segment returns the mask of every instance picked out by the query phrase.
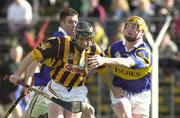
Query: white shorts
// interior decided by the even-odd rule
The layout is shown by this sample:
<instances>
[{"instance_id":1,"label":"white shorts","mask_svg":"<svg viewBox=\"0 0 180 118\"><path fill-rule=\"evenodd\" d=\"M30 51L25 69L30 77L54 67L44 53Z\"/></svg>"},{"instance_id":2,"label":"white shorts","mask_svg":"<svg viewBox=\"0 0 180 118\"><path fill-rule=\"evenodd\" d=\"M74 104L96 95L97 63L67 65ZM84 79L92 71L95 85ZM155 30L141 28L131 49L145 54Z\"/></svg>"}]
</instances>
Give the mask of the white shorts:
<instances>
[{"instance_id":1,"label":"white shorts","mask_svg":"<svg viewBox=\"0 0 180 118\"><path fill-rule=\"evenodd\" d=\"M46 114L48 112L47 99L40 95L34 92L31 92L30 95L29 93L30 99L27 105L26 106L25 111L26 109L26 113L29 113L27 114L33 117L35 117ZM44 92L44 88L46 88L42 86L40 87L33 87L39 90Z\"/></svg>"},{"instance_id":2,"label":"white shorts","mask_svg":"<svg viewBox=\"0 0 180 118\"><path fill-rule=\"evenodd\" d=\"M111 99L112 105L118 104L117 103L122 101L126 101L131 103L132 111L132 113L137 114L143 114L147 116L149 116L150 108L151 98L151 94L150 89L149 91L145 91L137 94L131 95L128 94L121 98L117 98L114 96L113 95L111 92L110 96L111 94ZM127 101L128 100L130 101Z\"/></svg>"},{"instance_id":3,"label":"white shorts","mask_svg":"<svg viewBox=\"0 0 180 118\"><path fill-rule=\"evenodd\" d=\"M69 102L74 101L78 101L85 102L85 101L87 98L88 91L87 87L83 86L78 87L74 88L73 88L69 91L68 92L67 88L60 84L55 82L56 81L51 80L48 84L48 86L46 88L46 93L47 93L64 101ZM48 100L48 103L52 103L52 101Z\"/></svg>"}]
</instances>

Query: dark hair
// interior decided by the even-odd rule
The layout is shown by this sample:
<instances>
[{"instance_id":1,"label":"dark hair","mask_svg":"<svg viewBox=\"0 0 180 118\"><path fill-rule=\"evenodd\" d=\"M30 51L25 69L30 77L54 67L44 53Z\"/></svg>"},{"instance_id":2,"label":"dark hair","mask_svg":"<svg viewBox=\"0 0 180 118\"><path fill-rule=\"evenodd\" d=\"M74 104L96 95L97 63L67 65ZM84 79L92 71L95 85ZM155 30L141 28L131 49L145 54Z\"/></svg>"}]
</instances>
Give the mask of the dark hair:
<instances>
[{"instance_id":1,"label":"dark hair","mask_svg":"<svg viewBox=\"0 0 180 118\"><path fill-rule=\"evenodd\" d=\"M66 8L62 10L61 10L59 14L59 16L60 22L64 21L68 16L71 16L78 15L78 12L75 10L71 8Z\"/></svg>"}]
</instances>

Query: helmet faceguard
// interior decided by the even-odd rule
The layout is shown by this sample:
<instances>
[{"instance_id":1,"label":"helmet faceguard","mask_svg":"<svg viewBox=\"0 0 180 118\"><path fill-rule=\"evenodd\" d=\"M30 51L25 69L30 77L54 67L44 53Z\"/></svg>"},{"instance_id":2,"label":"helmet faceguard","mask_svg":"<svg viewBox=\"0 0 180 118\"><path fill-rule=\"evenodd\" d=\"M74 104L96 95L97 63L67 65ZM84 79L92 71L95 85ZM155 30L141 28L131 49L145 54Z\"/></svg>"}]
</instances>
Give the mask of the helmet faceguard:
<instances>
[{"instance_id":1,"label":"helmet faceguard","mask_svg":"<svg viewBox=\"0 0 180 118\"><path fill-rule=\"evenodd\" d=\"M93 38L95 35L95 33L91 24L85 21L81 21L76 25L75 32L75 37L76 45L82 49L85 49L92 45L93 45L94 41L93 43Z\"/></svg>"},{"instance_id":2,"label":"helmet faceguard","mask_svg":"<svg viewBox=\"0 0 180 118\"><path fill-rule=\"evenodd\" d=\"M80 39L79 38L84 40L92 38L95 36L95 31L94 33L93 28L91 24L85 21L80 21L77 25L75 29L75 35L76 39Z\"/></svg>"},{"instance_id":3,"label":"helmet faceguard","mask_svg":"<svg viewBox=\"0 0 180 118\"><path fill-rule=\"evenodd\" d=\"M144 32L145 32L146 28L146 24L144 20L140 17L136 16L131 16L127 18L125 22L124 36L127 41L132 42L137 40L141 38L142 37Z\"/></svg>"}]
</instances>

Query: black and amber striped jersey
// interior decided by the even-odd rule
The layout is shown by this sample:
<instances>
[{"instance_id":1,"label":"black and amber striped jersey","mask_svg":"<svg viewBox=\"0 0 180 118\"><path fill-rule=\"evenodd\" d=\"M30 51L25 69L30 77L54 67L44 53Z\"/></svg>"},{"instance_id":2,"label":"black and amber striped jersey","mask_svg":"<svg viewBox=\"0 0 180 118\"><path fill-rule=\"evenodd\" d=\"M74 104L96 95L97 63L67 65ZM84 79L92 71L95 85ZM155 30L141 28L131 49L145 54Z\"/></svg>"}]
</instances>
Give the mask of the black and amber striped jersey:
<instances>
[{"instance_id":1,"label":"black and amber striped jersey","mask_svg":"<svg viewBox=\"0 0 180 118\"><path fill-rule=\"evenodd\" d=\"M33 49L31 53L31 57L32 56L34 60L41 61L52 68L52 70L50 73L51 78L55 81L65 86L66 87L75 87L79 86L84 85L85 81L86 80L88 75L86 69L87 71L87 67L85 61L88 56L91 55L99 54L103 56L103 51L95 44L85 50L79 49L79 48L74 41L73 42L69 36L65 36L63 37L52 37L42 43L38 47Z\"/></svg>"}]
</instances>

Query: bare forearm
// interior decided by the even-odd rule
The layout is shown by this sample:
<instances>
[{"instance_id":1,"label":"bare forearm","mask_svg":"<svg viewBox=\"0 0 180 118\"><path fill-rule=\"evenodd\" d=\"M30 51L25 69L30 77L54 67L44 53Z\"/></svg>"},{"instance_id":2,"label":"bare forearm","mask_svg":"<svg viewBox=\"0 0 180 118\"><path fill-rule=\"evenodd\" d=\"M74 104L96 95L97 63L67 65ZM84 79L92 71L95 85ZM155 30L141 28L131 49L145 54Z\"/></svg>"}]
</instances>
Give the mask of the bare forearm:
<instances>
[{"instance_id":1,"label":"bare forearm","mask_svg":"<svg viewBox=\"0 0 180 118\"><path fill-rule=\"evenodd\" d=\"M29 53L22 61L19 66L17 70L15 71L14 75L19 76L17 77L21 76L21 75L26 69L29 64L33 62L33 59Z\"/></svg>"},{"instance_id":2,"label":"bare forearm","mask_svg":"<svg viewBox=\"0 0 180 118\"><path fill-rule=\"evenodd\" d=\"M130 57L126 58L120 58L122 57L116 58L102 57L100 55L96 55L91 57L88 59L88 62L89 68L93 68L92 69L96 68L105 64L106 65L111 65L115 66L119 65L129 67L131 67L135 65L135 61Z\"/></svg>"},{"instance_id":3,"label":"bare forearm","mask_svg":"<svg viewBox=\"0 0 180 118\"><path fill-rule=\"evenodd\" d=\"M131 58L111 58L105 57L104 59L104 63L108 65L122 65L128 67L134 66L135 64L134 60Z\"/></svg>"},{"instance_id":4,"label":"bare forearm","mask_svg":"<svg viewBox=\"0 0 180 118\"><path fill-rule=\"evenodd\" d=\"M36 67L37 67L38 63L37 61L34 61L30 64L29 65L26 70L27 73L26 74L27 79L28 77L32 76L35 71Z\"/></svg>"}]
</instances>

